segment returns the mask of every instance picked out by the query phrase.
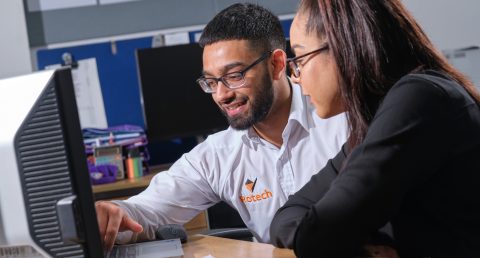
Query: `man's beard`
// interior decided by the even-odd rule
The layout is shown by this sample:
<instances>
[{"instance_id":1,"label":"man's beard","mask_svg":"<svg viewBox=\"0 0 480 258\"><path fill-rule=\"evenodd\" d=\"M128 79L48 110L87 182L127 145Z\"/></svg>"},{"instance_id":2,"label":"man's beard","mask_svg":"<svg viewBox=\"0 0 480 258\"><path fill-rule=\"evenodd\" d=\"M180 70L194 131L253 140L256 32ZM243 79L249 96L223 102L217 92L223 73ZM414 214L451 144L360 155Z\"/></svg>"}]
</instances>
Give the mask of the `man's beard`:
<instances>
[{"instance_id":1,"label":"man's beard","mask_svg":"<svg viewBox=\"0 0 480 258\"><path fill-rule=\"evenodd\" d=\"M259 86L260 87L256 93L254 102L250 102L250 108L247 114L238 115L233 117L228 116L228 115L222 108L222 112L226 117L230 126L234 129L239 130L244 130L249 128L265 119L271 108L273 103L273 90L272 81L267 73L265 73Z\"/></svg>"}]
</instances>

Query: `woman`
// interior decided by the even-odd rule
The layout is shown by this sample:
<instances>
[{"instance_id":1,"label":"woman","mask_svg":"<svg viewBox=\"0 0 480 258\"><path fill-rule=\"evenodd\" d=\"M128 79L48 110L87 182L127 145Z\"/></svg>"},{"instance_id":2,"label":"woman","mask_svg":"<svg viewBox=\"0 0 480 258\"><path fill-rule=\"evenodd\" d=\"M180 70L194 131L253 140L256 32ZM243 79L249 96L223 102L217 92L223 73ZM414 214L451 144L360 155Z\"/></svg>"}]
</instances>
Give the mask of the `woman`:
<instances>
[{"instance_id":1,"label":"woman","mask_svg":"<svg viewBox=\"0 0 480 258\"><path fill-rule=\"evenodd\" d=\"M473 85L443 59L415 21L398 0L303 0L292 24L290 35L291 45L296 57L289 60L295 82L300 84L315 106L320 117L327 118L344 111L348 114L350 137L343 149L322 171L316 175L277 212L271 227L271 239L277 246L293 248L299 257L350 257L371 240L371 236L389 221L392 225L395 244L400 257L480 257L480 111L478 105L480 98Z\"/></svg>"}]
</instances>

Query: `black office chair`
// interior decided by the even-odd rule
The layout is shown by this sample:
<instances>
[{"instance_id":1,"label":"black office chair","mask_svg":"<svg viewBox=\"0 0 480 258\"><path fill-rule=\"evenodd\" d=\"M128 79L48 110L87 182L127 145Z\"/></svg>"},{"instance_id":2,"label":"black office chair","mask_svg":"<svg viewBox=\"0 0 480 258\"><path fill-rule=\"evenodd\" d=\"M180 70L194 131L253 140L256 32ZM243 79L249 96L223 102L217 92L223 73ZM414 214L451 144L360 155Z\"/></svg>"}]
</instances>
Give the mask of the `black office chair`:
<instances>
[{"instance_id":1,"label":"black office chair","mask_svg":"<svg viewBox=\"0 0 480 258\"><path fill-rule=\"evenodd\" d=\"M241 240L249 241L253 241L253 235L248 229L241 218L237 211L224 202L221 202L211 207L207 210L209 226L209 230L201 232L201 234L220 237Z\"/></svg>"}]
</instances>

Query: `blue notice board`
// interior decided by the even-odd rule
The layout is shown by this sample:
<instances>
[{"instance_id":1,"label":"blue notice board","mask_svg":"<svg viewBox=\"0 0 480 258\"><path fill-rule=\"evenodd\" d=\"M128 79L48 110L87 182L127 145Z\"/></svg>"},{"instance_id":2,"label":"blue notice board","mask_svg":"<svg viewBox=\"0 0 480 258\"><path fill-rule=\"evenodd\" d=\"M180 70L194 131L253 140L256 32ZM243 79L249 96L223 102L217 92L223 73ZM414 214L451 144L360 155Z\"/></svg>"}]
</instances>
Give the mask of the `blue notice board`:
<instances>
[{"instance_id":1,"label":"blue notice board","mask_svg":"<svg viewBox=\"0 0 480 258\"><path fill-rule=\"evenodd\" d=\"M37 51L38 68L43 69L49 65L61 63L63 54L67 52L71 54L75 60L80 60L90 58L96 58L98 72L105 108L108 125L111 126L123 124L132 124L144 127L143 115L140 100L140 94L136 68L135 50L142 48L150 48L152 43L152 37L146 37L128 40L116 41L116 52L112 52L112 43L108 42L71 47L52 49L46 49Z\"/></svg>"},{"instance_id":2,"label":"blue notice board","mask_svg":"<svg viewBox=\"0 0 480 258\"><path fill-rule=\"evenodd\" d=\"M96 58L98 73L103 97L108 125L112 126L124 124L132 124L144 127L144 122L140 96L139 80L137 74L135 51L136 49L151 48L153 37L138 38L125 40L119 40L114 42L116 51L112 51L112 43L108 42L69 47L52 49L41 49L37 51L37 66L40 71L47 66L61 63L63 53L70 53L76 61L89 58ZM289 38L289 31L292 19L281 21L286 37ZM195 35L197 35L202 31L189 31L189 37L191 43L195 42Z\"/></svg>"}]
</instances>

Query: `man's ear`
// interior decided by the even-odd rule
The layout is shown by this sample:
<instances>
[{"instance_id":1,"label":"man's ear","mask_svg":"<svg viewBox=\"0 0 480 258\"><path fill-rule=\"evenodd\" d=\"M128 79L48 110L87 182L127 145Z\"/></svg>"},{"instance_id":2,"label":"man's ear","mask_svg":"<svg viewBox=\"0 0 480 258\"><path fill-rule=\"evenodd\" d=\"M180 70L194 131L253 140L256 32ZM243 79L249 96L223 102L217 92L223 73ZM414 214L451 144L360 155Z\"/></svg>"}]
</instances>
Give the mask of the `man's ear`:
<instances>
[{"instance_id":1,"label":"man's ear","mask_svg":"<svg viewBox=\"0 0 480 258\"><path fill-rule=\"evenodd\" d=\"M272 54L271 63L273 67L273 79L276 80L280 79L281 77L285 75L286 71L285 72L286 66L286 54L283 50L279 49L275 49Z\"/></svg>"}]
</instances>

